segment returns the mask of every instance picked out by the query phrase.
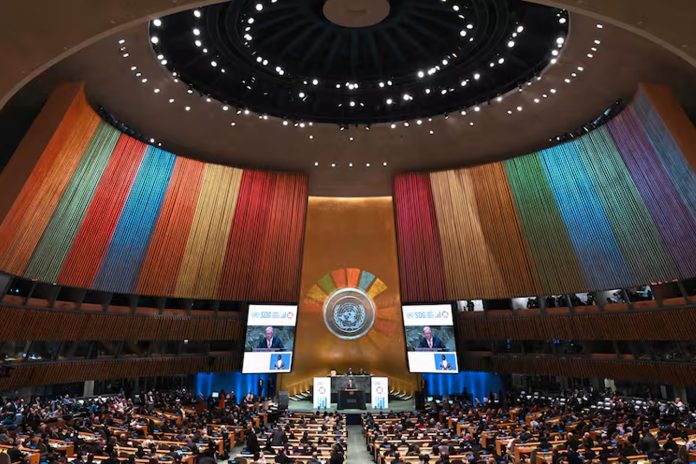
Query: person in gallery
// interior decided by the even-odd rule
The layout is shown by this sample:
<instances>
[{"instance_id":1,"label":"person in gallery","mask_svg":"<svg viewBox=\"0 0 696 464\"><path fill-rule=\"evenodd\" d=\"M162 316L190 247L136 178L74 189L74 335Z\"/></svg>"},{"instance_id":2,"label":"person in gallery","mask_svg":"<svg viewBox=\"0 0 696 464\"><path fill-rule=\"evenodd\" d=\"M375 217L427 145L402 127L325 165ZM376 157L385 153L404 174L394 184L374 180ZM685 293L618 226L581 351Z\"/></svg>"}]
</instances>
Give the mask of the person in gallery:
<instances>
[{"instance_id":1,"label":"person in gallery","mask_svg":"<svg viewBox=\"0 0 696 464\"><path fill-rule=\"evenodd\" d=\"M436 351L445 349L445 346L442 340L438 336L433 334L432 329L428 326L423 327L423 333L421 338L419 344L418 348L424 350L431 350Z\"/></svg>"},{"instance_id":2,"label":"person in gallery","mask_svg":"<svg viewBox=\"0 0 696 464\"><path fill-rule=\"evenodd\" d=\"M282 341L278 336L274 334L274 328L271 326L265 328L264 337L260 339L257 345L257 349L277 351L278 350L284 350L284 345Z\"/></svg>"}]
</instances>

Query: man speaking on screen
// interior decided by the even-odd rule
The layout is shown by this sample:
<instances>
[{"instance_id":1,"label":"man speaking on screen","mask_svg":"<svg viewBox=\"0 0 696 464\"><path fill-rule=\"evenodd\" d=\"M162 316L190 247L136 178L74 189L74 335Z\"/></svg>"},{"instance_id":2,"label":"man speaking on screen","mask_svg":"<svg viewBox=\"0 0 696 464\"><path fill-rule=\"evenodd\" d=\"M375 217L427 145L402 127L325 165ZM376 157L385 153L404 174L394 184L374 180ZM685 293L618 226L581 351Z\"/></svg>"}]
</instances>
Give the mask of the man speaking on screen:
<instances>
[{"instance_id":1,"label":"man speaking on screen","mask_svg":"<svg viewBox=\"0 0 696 464\"><path fill-rule=\"evenodd\" d=\"M284 346L282 341L278 336L274 334L274 330L272 326L265 327L265 332L264 337L260 339L257 345L257 350L264 350L271 351L284 350Z\"/></svg>"},{"instance_id":2,"label":"man speaking on screen","mask_svg":"<svg viewBox=\"0 0 696 464\"><path fill-rule=\"evenodd\" d=\"M428 325L423 328L423 334L420 340L418 348L420 350L426 351L431 350L435 351L444 350L445 346L442 340L438 336L433 334L431 329Z\"/></svg>"}]
</instances>

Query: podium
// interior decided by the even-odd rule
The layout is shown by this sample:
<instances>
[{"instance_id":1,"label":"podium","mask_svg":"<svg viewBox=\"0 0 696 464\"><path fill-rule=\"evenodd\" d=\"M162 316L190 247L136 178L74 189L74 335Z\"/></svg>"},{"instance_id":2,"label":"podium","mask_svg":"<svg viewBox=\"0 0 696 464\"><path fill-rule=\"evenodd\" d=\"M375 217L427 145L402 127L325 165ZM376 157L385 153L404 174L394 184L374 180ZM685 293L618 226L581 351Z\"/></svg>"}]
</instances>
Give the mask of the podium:
<instances>
[{"instance_id":1,"label":"podium","mask_svg":"<svg viewBox=\"0 0 696 464\"><path fill-rule=\"evenodd\" d=\"M356 388L350 389L346 388L338 391L338 402L337 409L341 410L344 409L358 409L362 410L366 409L365 391Z\"/></svg>"}]
</instances>

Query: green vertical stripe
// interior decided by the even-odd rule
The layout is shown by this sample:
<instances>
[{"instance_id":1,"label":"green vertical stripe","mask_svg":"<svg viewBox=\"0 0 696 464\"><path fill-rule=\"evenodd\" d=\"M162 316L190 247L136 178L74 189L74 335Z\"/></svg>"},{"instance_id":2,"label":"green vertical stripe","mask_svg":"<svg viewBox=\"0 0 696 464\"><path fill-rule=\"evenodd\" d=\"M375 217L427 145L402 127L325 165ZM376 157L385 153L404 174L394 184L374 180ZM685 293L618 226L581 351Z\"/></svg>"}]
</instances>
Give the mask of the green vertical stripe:
<instances>
[{"instance_id":1,"label":"green vertical stripe","mask_svg":"<svg viewBox=\"0 0 696 464\"><path fill-rule=\"evenodd\" d=\"M548 180L539 154L536 153L504 161L509 183L531 252L544 294L566 293L583 290L588 288L583 276L559 208Z\"/></svg>"},{"instance_id":2,"label":"green vertical stripe","mask_svg":"<svg viewBox=\"0 0 696 464\"><path fill-rule=\"evenodd\" d=\"M670 280L679 275L674 264L643 200L606 127L601 127L577 140L581 158L594 185L625 260L635 280L635 284L642 284L656 280Z\"/></svg>"},{"instance_id":3,"label":"green vertical stripe","mask_svg":"<svg viewBox=\"0 0 696 464\"><path fill-rule=\"evenodd\" d=\"M64 260L73 242L75 236L82 222L87 209L120 135L119 131L107 124L102 122L98 127L84 153L35 250L25 272L25 276L47 282L54 282L62 266Z\"/></svg>"}]
</instances>

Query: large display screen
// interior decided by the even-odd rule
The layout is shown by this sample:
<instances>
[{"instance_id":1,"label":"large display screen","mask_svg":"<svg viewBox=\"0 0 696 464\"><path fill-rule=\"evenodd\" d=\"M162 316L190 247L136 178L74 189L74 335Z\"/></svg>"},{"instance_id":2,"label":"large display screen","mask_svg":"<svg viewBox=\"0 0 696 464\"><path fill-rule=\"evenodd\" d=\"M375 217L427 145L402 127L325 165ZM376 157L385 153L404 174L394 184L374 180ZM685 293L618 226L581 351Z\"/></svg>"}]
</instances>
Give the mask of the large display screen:
<instances>
[{"instance_id":1,"label":"large display screen","mask_svg":"<svg viewBox=\"0 0 696 464\"><path fill-rule=\"evenodd\" d=\"M457 360L455 332L453 324L453 317L452 304L437 304L435 305L410 305L402 306L409 370L413 373L455 373L459 372Z\"/></svg>"},{"instance_id":2,"label":"large display screen","mask_svg":"<svg viewBox=\"0 0 696 464\"><path fill-rule=\"evenodd\" d=\"M295 342L295 330L297 318L297 306L281 305L249 305L242 371L242 373L286 373L292 370L293 351Z\"/></svg>"}]
</instances>

